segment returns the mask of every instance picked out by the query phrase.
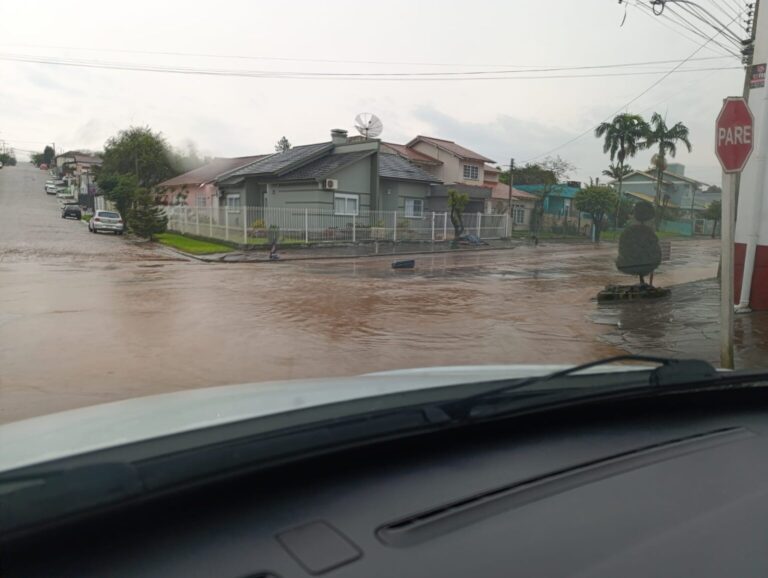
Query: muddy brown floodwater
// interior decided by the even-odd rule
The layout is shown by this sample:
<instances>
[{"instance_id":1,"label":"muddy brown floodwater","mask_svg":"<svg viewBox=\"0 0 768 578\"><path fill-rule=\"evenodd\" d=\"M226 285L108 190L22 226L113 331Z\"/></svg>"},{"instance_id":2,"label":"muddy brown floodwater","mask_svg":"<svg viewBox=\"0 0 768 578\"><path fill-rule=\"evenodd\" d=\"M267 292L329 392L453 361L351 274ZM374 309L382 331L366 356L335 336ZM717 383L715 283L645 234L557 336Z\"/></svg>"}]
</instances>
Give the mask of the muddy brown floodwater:
<instances>
[{"instance_id":1,"label":"muddy brown floodwater","mask_svg":"<svg viewBox=\"0 0 768 578\"><path fill-rule=\"evenodd\" d=\"M59 219L54 200L35 190L35 203L47 203L51 228L68 243L66 250L57 251L54 245L0 236L0 421L8 421L96 403L196 387L289 378L345 375L399 368L456 364L581 362L624 352L598 337L608 329L590 319L595 310L594 296L605 283L628 280L614 269L615 245L560 245L522 246L511 250L418 256L415 271L393 271L387 258L284 262L273 264L218 264L173 260L166 252L112 236L88 235L84 226ZM713 277L717 267L717 241L676 242L673 263L663 266L656 278L661 285Z\"/></svg>"}]
</instances>

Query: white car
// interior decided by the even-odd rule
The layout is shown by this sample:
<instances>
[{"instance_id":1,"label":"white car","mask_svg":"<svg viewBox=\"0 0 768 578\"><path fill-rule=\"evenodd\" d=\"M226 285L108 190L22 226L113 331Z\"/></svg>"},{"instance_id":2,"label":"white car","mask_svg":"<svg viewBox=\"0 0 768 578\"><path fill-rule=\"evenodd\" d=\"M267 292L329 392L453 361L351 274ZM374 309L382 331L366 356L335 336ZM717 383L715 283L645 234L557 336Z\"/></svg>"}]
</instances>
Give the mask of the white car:
<instances>
[{"instance_id":1,"label":"white car","mask_svg":"<svg viewBox=\"0 0 768 578\"><path fill-rule=\"evenodd\" d=\"M100 231L111 231L118 235L122 235L124 231L124 223L119 212L115 211L97 210L89 222L88 227L92 233L96 233Z\"/></svg>"}]
</instances>

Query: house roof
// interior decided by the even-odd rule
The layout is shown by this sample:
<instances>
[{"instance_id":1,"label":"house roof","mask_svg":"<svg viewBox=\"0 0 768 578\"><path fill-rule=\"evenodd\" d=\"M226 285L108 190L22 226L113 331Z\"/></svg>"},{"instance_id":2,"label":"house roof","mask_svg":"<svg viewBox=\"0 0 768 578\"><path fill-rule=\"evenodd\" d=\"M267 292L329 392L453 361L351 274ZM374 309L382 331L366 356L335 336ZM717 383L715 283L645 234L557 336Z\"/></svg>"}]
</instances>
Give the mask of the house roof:
<instances>
[{"instance_id":1,"label":"house roof","mask_svg":"<svg viewBox=\"0 0 768 578\"><path fill-rule=\"evenodd\" d=\"M492 187L491 198L503 200L507 200L509 197L509 185L502 183L498 183ZM528 192L518 189L513 186L512 193L513 199L522 200L529 200L534 201L539 200L537 196Z\"/></svg>"},{"instance_id":2,"label":"house roof","mask_svg":"<svg viewBox=\"0 0 768 578\"><path fill-rule=\"evenodd\" d=\"M254 156L249 156L233 158L216 158L211 162L198 168L167 180L157 185L160 187L165 187L207 183L213 181L219 176L227 172L252 163L258 159L263 158L268 155L258 155Z\"/></svg>"},{"instance_id":3,"label":"house roof","mask_svg":"<svg viewBox=\"0 0 768 578\"><path fill-rule=\"evenodd\" d=\"M332 174L342 168L373 154L376 151L370 150L365 150L347 153L331 154L312 161L282 175L278 180L283 181L317 179L322 179Z\"/></svg>"},{"instance_id":4,"label":"house roof","mask_svg":"<svg viewBox=\"0 0 768 578\"><path fill-rule=\"evenodd\" d=\"M552 185L548 196L557 196L565 198L574 198L577 192L581 190L579 187L572 187L565 184L557 184ZM534 185L515 185L515 188L526 192L535 194L543 191L547 185L541 184Z\"/></svg>"},{"instance_id":5,"label":"house roof","mask_svg":"<svg viewBox=\"0 0 768 578\"><path fill-rule=\"evenodd\" d=\"M480 186L468 185L461 183L452 183L447 185L439 185L432 188L431 193L432 196L443 197L448 196L448 192L451 190L455 190L461 193L466 193L470 200L483 200L491 197L491 189Z\"/></svg>"},{"instance_id":6,"label":"house roof","mask_svg":"<svg viewBox=\"0 0 768 578\"><path fill-rule=\"evenodd\" d=\"M379 155L379 177L399 180L406 180L433 183L441 183L439 179L430 174L398 155L383 153Z\"/></svg>"},{"instance_id":7,"label":"house roof","mask_svg":"<svg viewBox=\"0 0 768 578\"><path fill-rule=\"evenodd\" d=\"M438 138L419 135L406 144L406 147L410 148L418 142L423 141L429 143L458 157L463 159L483 161L489 163L494 163L495 161L491 159L455 143L455 142Z\"/></svg>"},{"instance_id":8,"label":"house roof","mask_svg":"<svg viewBox=\"0 0 768 578\"><path fill-rule=\"evenodd\" d=\"M383 143L381 144L391 149L401 156L406 158L415 163L434 165L442 165L443 162L414 149L409 148L405 145L393 143Z\"/></svg>"},{"instance_id":9,"label":"house roof","mask_svg":"<svg viewBox=\"0 0 768 578\"><path fill-rule=\"evenodd\" d=\"M656 203L655 202L655 196L649 194L637 192L627 191L623 191L623 193L634 197L640 200L646 201L652 204ZM673 202L669 201L666 205L670 208L679 208L679 206Z\"/></svg>"},{"instance_id":10,"label":"house roof","mask_svg":"<svg viewBox=\"0 0 768 578\"><path fill-rule=\"evenodd\" d=\"M663 174L665 180L672 180L676 179L698 185L705 185L706 183L681 175L668 171L664 171ZM624 183L629 178L636 175L640 175L650 179L656 182L656 176L651 173L644 171L635 170L623 178ZM615 183L618 181L614 180L609 183Z\"/></svg>"},{"instance_id":11,"label":"house roof","mask_svg":"<svg viewBox=\"0 0 768 578\"><path fill-rule=\"evenodd\" d=\"M296 167L309 161L325 152L332 150L333 146L331 142L320 143L293 147L289 150L268 155L247 165L219 176L217 180L222 180L240 176L253 175L282 175Z\"/></svg>"},{"instance_id":12,"label":"house roof","mask_svg":"<svg viewBox=\"0 0 768 578\"><path fill-rule=\"evenodd\" d=\"M72 159L72 162L76 162L94 164L98 164L102 163L102 159L99 157L91 154L78 152L79 151L70 151L59 155L55 158L63 158Z\"/></svg>"},{"instance_id":13,"label":"house roof","mask_svg":"<svg viewBox=\"0 0 768 578\"><path fill-rule=\"evenodd\" d=\"M493 166L487 164L484 166L484 170L487 174L488 172L500 174L501 170Z\"/></svg>"}]
</instances>

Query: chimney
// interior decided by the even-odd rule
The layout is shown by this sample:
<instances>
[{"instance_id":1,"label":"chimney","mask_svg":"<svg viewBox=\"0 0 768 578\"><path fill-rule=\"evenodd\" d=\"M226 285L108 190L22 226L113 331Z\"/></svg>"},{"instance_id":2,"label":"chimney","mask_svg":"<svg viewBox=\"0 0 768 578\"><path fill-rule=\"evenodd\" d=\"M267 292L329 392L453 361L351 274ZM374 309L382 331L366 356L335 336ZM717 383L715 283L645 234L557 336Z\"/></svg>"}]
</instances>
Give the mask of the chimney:
<instances>
[{"instance_id":1,"label":"chimney","mask_svg":"<svg viewBox=\"0 0 768 578\"><path fill-rule=\"evenodd\" d=\"M334 145L340 145L347 144L348 141L347 136L347 131L342 129L331 129L331 140Z\"/></svg>"}]
</instances>

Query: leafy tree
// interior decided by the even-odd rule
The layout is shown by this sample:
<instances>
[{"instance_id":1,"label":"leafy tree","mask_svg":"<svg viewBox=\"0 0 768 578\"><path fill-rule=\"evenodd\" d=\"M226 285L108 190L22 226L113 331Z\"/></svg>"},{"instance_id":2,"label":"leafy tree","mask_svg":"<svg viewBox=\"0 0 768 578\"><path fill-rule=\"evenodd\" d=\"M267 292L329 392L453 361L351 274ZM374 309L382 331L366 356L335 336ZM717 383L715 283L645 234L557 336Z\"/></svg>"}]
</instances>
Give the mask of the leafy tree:
<instances>
[{"instance_id":1,"label":"leafy tree","mask_svg":"<svg viewBox=\"0 0 768 578\"><path fill-rule=\"evenodd\" d=\"M657 147L657 152L654 156L653 164L656 172L656 181L655 206L657 210L657 219L656 223L657 229L663 214L658 212L662 204L662 187L663 175L667 165L667 156L676 157L678 143L683 143L689 152L693 151L689 138L689 130L682 122L678 122L672 126L668 126L665 119L658 113L653 113L651 123L644 141L642 144L643 148L650 148Z\"/></svg>"},{"instance_id":2,"label":"leafy tree","mask_svg":"<svg viewBox=\"0 0 768 578\"><path fill-rule=\"evenodd\" d=\"M0 162L5 166L15 166L17 163L15 156L11 153L0 153Z\"/></svg>"},{"instance_id":3,"label":"leafy tree","mask_svg":"<svg viewBox=\"0 0 768 578\"><path fill-rule=\"evenodd\" d=\"M130 221L131 217L130 210L133 204L137 191L139 188L137 179L135 175L129 174L115 175L113 174L100 176L99 181L99 187L103 191L106 198L115 204L116 208L121 214L127 225Z\"/></svg>"},{"instance_id":4,"label":"leafy tree","mask_svg":"<svg viewBox=\"0 0 768 578\"><path fill-rule=\"evenodd\" d=\"M165 180L178 174L178 170L174 167L172 154L163 136L159 133L155 133L148 127L131 127L126 130L120 131L117 136L111 138L106 142L100 173L105 176L112 175L134 175L138 186L150 188Z\"/></svg>"},{"instance_id":5,"label":"leafy tree","mask_svg":"<svg viewBox=\"0 0 768 578\"><path fill-rule=\"evenodd\" d=\"M454 229L454 245L458 244L458 241L464 231L463 216L463 212L470 199L466 193L461 193L453 189L448 191L448 204L450 211L450 219Z\"/></svg>"},{"instance_id":6,"label":"leafy tree","mask_svg":"<svg viewBox=\"0 0 768 578\"><path fill-rule=\"evenodd\" d=\"M624 173L625 163L627 159L635 156L648 132L648 126L645 120L639 115L624 113L615 116L611 122L603 122L595 130L595 137L604 138L603 147L603 152L609 154L611 161L617 160L616 175L618 196L616 210L618 215L618 202L622 197L623 178L629 173Z\"/></svg>"},{"instance_id":7,"label":"leafy tree","mask_svg":"<svg viewBox=\"0 0 768 578\"><path fill-rule=\"evenodd\" d=\"M284 135L276 144L274 148L276 152L284 152L290 149L292 145L288 139Z\"/></svg>"},{"instance_id":8,"label":"leafy tree","mask_svg":"<svg viewBox=\"0 0 768 578\"><path fill-rule=\"evenodd\" d=\"M150 192L149 188L143 187L139 187L134 191L132 204L129 211L129 221L131 231L137 235L144 238L150 239L155 235L164 232L167 227L167 218L164 212L160 206L156 195Z\"/></svg>"},{"instance_id":9,"label":"leafy tree","mask_svg":"<svg viewBox=\"0 0 768 578\"><path fill-rule=\"evenodd\" d=\"M53 165L55 158L55 150L50 145L46 145L44 149L42 159L42 163L47 164L49 167Z\"/></svg>"},{"instance_id":10,"label":"leafy tree","mask_svg":"<svg viewBox=\"0 0 768 578\"><path fill-rule=\"evenodd\" d=\"M38 167L43 163L43 154L41 153L32 153L30 156L30 163Z\"/></svg>"},{"instance_id":11,"label":"leafy tree","mask_svg":"<svg viewBox=\"0 0 768 578\"><path fill-rule=\"evenodd\" d=\"M633 213L635 218L638 222L643 223L653 220L655 213L654 208L652 204L646 201L639 201L635 204Z\"/></svg>"},{"instance_id":12,"label":"leafy tree","mask_svg":"<svg viewBox=\"0 0 768 578\"><path fill-rule=\"evenodd\" d=\"M590 214L595 227L595 240L599 241L601 232L606 215L610 213L617 203L617 197L616 193L612 188L604 186L591 186L577 191L574 201L576 208L580 211Z\"/></svg>"},{"instance_id":13,"label":"leafy tree","mask_svg":"<svg viewBox=\"0 0 768 578\"><path fill-rule=\"evenodd\" d=\"M717 226L721 219L721 215L722 211L721 201L715 200L707 206L704 212L704 217L707 219L714 221L711 237L715 239Z\"/></svg>"}]
</instances>

